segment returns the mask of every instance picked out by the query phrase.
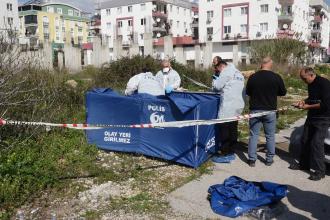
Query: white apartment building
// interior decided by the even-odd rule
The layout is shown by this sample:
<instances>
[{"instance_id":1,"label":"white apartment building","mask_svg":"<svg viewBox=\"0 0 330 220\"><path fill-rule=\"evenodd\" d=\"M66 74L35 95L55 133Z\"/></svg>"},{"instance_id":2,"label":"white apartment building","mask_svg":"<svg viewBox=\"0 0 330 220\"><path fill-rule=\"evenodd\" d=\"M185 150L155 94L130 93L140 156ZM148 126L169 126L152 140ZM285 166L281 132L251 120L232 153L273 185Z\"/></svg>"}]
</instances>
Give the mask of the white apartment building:
<instances>
[{"instance_id":1,"label":"white apartment building","mask_svg":"<svg viewBox=\"0 0 330 220\"><path fill-rule=\"evenodd\" d=\"M7 30L11 30L15 31L18 30L19 25L18 16L18 4L17 0L1 0L0 3L0 31L1 33L5 33L9 31Z\"/></svg>"},{"instance_id":2,"label":"white apartment building","mask_svg":"<svg viewBox=\"0 0 330 220\"><path fill-rule=\"evenodd\" d=\"M247 48L251 40L270 39L268 38L284 37L297 38L307 43L310 37L309 26L309 0L199 0L199 43L213 42L213 56L217 55L227 60L234 60L234 55L233 51L238 51L238 60L245 62L248 57Z\"/></svg>"},{"instance_id":3,"label":"white apartment building","mask_svg":"<svg viewBox=\"0 0 330 220\"><path fill-rule=\"evenodd\" d=\"M192 9L193 5L190 1L186 0L120 0L103 0L97 3L101 16L101 25L102 35L108 39L110 51L110 54L114 45L114 40L121 39L123 47L129 47L133 44L138 44L139 46L140 54L143 54L144 46L145 43L144 34L151 34L153 39L161 39L162 37L171 34L174 38L180 37L191 36L192 34L191 24L193 21L193 13ZM161 44L161 40L159 42L156 40L154 44Z\"/></svg>"}]
</instances>

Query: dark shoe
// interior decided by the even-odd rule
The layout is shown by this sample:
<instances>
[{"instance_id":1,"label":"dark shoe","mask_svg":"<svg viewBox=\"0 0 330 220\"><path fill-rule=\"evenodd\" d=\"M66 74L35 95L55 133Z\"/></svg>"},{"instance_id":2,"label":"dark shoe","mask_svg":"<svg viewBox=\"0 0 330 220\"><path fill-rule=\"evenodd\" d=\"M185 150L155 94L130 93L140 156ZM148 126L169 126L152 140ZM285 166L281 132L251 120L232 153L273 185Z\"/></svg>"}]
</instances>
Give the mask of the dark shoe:
<instances>
[{"instance_id":1,"label":"dark shoe","mask_svg":"<svg viewBox=\"0 0 330 220\"><path fill-rule=\"evenodd\" d=\"M255 161L251 160L249 160L248 163L250 167L255 167Z\"/></svg>"},{"instance_id":2,"label":"dark shoe","mask_svg":"<svg viewBox=\"0 0 330 220\"><path fill-rule=\"evenodd\" d=\"M300 164L296 163L292 164L289 166L289 169L294 170L310 170L308 168L302 167L301 168Z\"/></svg>"},{"instance_id":3,"label":"dark shoe","mask_svg":"<svg viewBox=\"0 0 330 220\"><path fill-rule=\"evenodd\" d=\"M317 172L313 172L313 174L312 172L310 176L311 177L307 178L313 181L318 181L322 179L323 178L325 178L325 174L324 174Z\"/></svg>"},{"instance_id":4,"label":"dark shoe","mask_svg":"<svg viewBox=\"0 0 330 220\"><path fill-rule=\"evenodd\" d=\"M266 161L265 164L266 166L270 166L275 162L273 161Z\"/></svg>"}]
</instances>

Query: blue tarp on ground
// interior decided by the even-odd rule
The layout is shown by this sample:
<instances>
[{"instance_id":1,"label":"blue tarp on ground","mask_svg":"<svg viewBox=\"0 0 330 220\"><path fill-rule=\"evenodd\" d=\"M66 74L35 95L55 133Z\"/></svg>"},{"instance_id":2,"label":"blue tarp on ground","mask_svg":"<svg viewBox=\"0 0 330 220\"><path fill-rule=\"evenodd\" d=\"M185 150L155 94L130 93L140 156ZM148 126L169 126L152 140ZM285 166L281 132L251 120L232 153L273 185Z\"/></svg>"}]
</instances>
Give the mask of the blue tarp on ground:
<instances>
[{"instance_id":1,"label":"blue tarp on ground","mask_svg":"<svg viewBox=\"0 0 330 220\"><path fill-rule=\"evenodd\" d=\"M210 195L210 201L212 210L216 213L224 216L231 217L236 217L248 212L249 211L254 208L266 205L269 205L278 202L287 195L287 186L269 182L249 182L236 176L232 176L225 180L223 184L219 184L211 186L208 191Z\"/></svg>"},{"instance_id":2,"label":"blue tarp on ground","mask_svg":"<svg viewBox=\"0 0 330 220\"><path fill-rule=\"evenodd\" d=\"M95 89L88 92L86 96L87 116L87 123L92 124L128 125L135 124L164 122L188 120L201 119L213 119L217 117L220 99L218 95L214 94L194 93L173 93L167 97L156 97L145 94L138 94L128 97L120 95L110 89ZM198 167L217 151L218 142L215 137L215 126L194 126L183 128L148 129L128 128L109 128L97 130L91 130L87 131L87 136L89 144L95 144L101 149L125 152L132 152L173 161L193 167Z\"/></svg>"}]
</instances>

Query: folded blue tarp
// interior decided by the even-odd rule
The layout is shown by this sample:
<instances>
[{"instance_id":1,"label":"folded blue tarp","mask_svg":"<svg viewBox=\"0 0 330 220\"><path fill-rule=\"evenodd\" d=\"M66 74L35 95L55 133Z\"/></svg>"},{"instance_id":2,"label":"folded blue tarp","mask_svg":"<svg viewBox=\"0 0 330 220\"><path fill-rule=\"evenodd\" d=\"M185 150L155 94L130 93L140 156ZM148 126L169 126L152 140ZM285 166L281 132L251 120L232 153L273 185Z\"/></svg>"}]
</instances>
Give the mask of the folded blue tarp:
<instances>
[{"instance_id":1,"label":"folded blue tarp","mask_svg":"<svg viewBox=\"0 0 330 220\"><path fill-rule=\"evenodd\" d=\"M249 211L254 208L266 205L272 204L279 201L287 195L287 186L269 182L249 182L235 176L232 176L225 180L223 184L214 185L209 188L211 207L214 212L221 215L229 217L236 217L248 212Z\"/></svg>"},{"instance_id":2,"label":"folded blue tarp","mask_svg":"<svg viewBox=\"0 0 330 220\"><path fill-rule=\"evenodd\" d=\"M192 93L173 93L169 96L156 97L145 94L137 94L129 97L120 95L110 89L95 89L88 92L86 96L87 116L87 123L92 124L126 125L163 122L204 119L213 119L217 117L220 99L218 95L214 94ZM197 168L218 150L218 141L215 137L215 126L192 126L194 127L155 129L119 128L110 128L86 131L89 144L95 144L101 149L125 152L137 153L173 161Z\"/></svg>"}]
</instances>

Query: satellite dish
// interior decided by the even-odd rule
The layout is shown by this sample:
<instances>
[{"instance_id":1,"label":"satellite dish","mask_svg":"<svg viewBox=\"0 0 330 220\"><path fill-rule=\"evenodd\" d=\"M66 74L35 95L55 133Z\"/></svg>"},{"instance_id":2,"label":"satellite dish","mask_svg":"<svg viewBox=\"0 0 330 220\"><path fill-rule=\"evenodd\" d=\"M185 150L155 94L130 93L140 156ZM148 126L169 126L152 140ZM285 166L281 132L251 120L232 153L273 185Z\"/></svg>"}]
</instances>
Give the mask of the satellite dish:
<instances>
[{"instance_id":1,"label":"satellite dish","mask_svg":"<svg viewBox=\"0 0 330 220\"><path fill-rule=\"evenodd\" d=\"M288 24L283 24L283 28L286 29L288 29Z\"/></svg>"},{"instance_id":2,"label":"satellite dish","mask_svg":"<svg viewBox=\"0 0 330 220\"><path fill-rule=\"evenodd\" d=\"M156 36L158 37L156 38L158 38L162 37L161 36L160 32L159 34L158 32Z\"/></svg>"},{"instance_id":3,"label":"satellite dish","mask_svg":"<svg viewBox=\"0 0 330 220\"><path fill-rule=\"evenodd\" d=\"M155 20L159 23L161 20L162 19L158 18Z\"/></svg>"}]
</instances>

